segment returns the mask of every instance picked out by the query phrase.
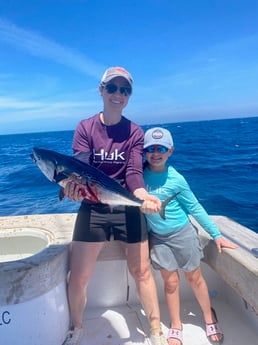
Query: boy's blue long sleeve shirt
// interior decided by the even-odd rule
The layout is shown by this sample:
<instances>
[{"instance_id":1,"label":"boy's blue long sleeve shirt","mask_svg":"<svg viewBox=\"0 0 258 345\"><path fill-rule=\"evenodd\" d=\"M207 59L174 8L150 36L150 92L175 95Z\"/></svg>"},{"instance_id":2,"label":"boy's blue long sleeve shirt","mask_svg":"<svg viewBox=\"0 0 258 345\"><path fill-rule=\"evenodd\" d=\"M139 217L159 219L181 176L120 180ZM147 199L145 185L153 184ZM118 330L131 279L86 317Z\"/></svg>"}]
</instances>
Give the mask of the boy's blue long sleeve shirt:
<instances>
[{"instance_id":1,"label":"boy's blue long sleeve shirt","mask_svg":"<svg viewBox=\"0 0 258 345\"><path fill-rule=\"evenodd\" d=\"M171 166L168 167L164 172L158 173L152 172L148 166L144 169L143 175L146 187L149 193L159 198L162 202L173 195L177 194L175 198L165 207L165 220L157 213L150 215L146 215L150 231L160 234L166 234L177 231L183 228L186 224L190 222L188 215L192 215L197 221L210 235L214 239L221 237L221 233L216 225L199 202L193 193L184 177Z\"/></svg>"}]
</instances>

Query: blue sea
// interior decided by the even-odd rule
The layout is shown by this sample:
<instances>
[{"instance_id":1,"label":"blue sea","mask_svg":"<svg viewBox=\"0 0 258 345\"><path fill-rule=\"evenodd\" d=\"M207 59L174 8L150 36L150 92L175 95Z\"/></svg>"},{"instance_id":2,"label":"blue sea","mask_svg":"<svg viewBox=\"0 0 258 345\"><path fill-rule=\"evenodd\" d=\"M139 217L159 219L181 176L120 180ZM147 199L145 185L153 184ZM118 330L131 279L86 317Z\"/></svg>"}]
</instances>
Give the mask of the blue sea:
<instances>
[{"instance_id":1,"label":"blue sea","mask_svg":"<svg viewBox=\"0 0 258 345\"><path fill-rule=\"evenodd\" d=\"M196 196L210 215L224 215L234 220L258 233L258 117L249 118L161 124L171 131L174 140L175 150L169 161L178 171L184 175ZM61 202L58 201L59 186L47 180L30 158L30 154L34 146L54 150L68 155L72 154L71 146L73 131L52 132L8 135L0 135L0 216L10 216L15 215L77 212L79 204L66 199ZM142 126L144 130L153 126Z\"/></svg>"}]
</instances>

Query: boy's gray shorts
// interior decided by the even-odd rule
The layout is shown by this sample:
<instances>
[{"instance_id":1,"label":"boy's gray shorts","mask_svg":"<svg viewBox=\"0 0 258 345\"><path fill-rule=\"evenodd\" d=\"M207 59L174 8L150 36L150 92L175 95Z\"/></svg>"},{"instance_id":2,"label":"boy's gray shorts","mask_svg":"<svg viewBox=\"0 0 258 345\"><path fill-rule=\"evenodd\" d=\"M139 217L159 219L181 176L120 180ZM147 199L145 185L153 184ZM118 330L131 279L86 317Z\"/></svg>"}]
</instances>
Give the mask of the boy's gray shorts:
<instances>
[{"instance_id":1,"label":"boy's gray shorts","mask_svg":"<svg viewBox=\"0 0 258 345\"><path fill-rule=\"evenodd\" d=\"M165 235L161 235L151 232L149 236L150 248L150 255L153 268L158 270L163 269L170 271L174 271L178 269L182 269L183 271L190 272L194 270L200 266L200 261L203 257L203 252L200 243L199 237L196 228L190 223L189 223L179 231Z\"/></svg>"}]
</instances>

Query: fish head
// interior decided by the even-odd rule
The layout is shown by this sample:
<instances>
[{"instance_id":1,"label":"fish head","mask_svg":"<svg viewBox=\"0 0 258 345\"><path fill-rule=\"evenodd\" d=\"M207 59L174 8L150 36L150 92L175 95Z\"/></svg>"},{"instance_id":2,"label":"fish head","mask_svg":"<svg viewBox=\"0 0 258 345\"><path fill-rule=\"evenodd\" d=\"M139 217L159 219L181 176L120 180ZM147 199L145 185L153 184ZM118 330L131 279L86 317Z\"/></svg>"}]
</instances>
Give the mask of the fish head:
<instances>
[{"instance_id":1,"label":"fish head","mask_svg":"<svg viewBox=\"0 0 258 345\"><path fill-rule=\"evenodd\" d=\"M52 153L51 155L51 151L46 150L37 148L33 148L31 155L30 155L32 159L36 164L44 175L51 181L55 181L55 177L57 173L58 165L58 163L56 159Z\"/></svg>"}]
</instances>

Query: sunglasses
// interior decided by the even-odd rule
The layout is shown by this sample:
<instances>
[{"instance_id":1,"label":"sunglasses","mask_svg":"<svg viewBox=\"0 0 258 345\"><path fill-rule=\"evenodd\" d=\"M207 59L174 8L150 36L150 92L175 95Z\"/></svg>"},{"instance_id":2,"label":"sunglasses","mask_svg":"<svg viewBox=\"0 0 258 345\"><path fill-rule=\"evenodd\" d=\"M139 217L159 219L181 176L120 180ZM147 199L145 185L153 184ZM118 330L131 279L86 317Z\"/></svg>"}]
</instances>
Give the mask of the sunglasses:
<instances>
[{"instance_id":1,"label":"sunglasses","mask_svg":"<svg viewBox=\"0 0 258 345\"><path fill-rule=\"evenodd\" d=\"M145 152L148 153L154 153L156 151L159 153L163 154L167 152L168 152L169 149L167 147L156 145L152 145L154 146L150 146L146 148L145 147Z\"/></svg>"},{"instance_id":2,"label":"sunglasses","mask_svg":"<svg viewBox=\"0 0 258 345\"><path fill-rule=\"evenodd\" d=\"M113 84L108 84L104 86L107 92L107 93L112 94L114 93L119 89L121 95L126 96L127 96L131 95L132 91L132 88L130 87L118 87L117 85Z\"/></svg>"}]
</instances>

